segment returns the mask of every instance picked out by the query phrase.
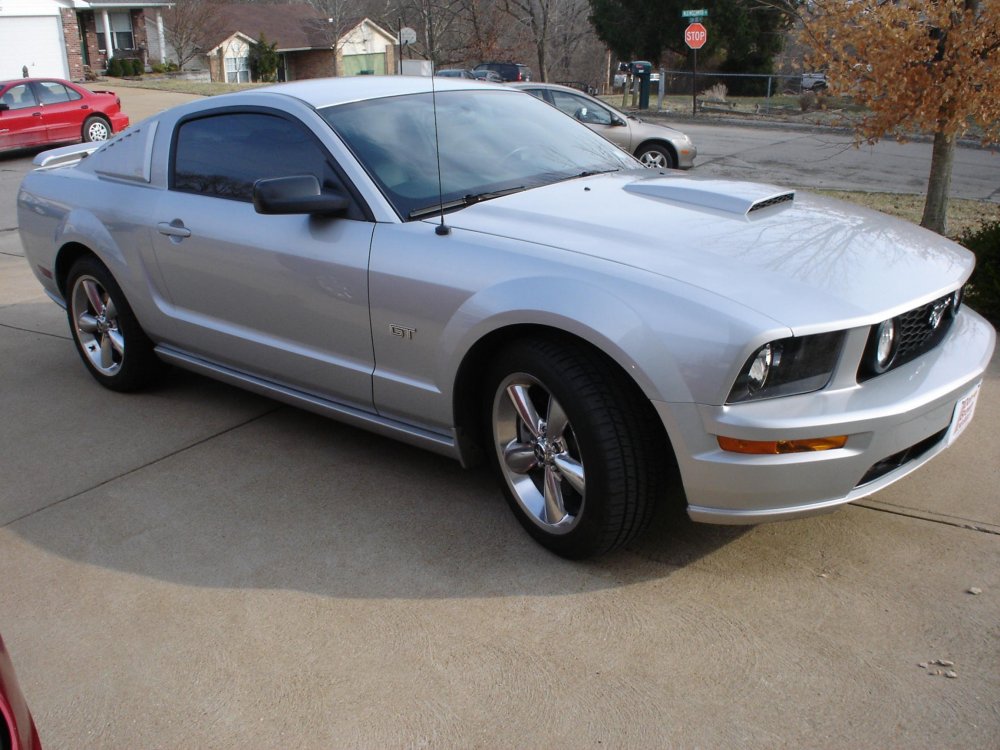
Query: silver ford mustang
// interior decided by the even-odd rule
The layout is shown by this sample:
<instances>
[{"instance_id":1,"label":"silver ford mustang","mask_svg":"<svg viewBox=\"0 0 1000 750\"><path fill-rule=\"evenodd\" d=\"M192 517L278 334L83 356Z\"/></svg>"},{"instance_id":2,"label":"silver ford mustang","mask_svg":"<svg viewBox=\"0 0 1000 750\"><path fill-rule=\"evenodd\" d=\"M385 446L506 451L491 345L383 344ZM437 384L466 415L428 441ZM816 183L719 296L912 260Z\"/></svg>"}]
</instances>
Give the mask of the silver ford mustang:
<instances>
[{"instance_id":1,"label":"silver ford mustang","mask_svg":"<svg viewBox=\"0 0 1000 750\"><path fill-rule=\"evenodd\" d=\"M171 363L458 459L490 462L515 514L533 538L560 555L578 557L606 552L628 542L645 526L656 503L682 503L697 522L750 524L822 512L886 487L949 446L968 424L995 341L994 329L960 301L974 258L959 246L909 224L826 199L759 184L720 181L649 169L577 122L528 94L474 82L389 77L307 81L192 102L141 122L103 145L79 145L41 154L18 194L19 224L27 259L46 292L64 308L82 361L97 381L114 390L140 389ZM670 497L672 475L682 480L683 497Z\"/></svg>"}]
</instances>

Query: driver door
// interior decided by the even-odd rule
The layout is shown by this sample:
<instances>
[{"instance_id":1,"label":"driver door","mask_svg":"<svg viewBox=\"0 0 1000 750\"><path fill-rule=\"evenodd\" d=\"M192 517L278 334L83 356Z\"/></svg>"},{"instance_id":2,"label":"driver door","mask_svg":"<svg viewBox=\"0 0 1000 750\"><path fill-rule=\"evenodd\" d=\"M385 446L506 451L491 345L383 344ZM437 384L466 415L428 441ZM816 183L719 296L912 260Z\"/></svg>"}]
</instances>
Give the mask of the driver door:
<instances>
[{"instance_id":1,"label":"driver door","mask_svg":"<svg viewBox=\"0 0 1000 750\"><path fill-rule=\"evenodd\" d=\"M368 261L374 223L364 219L363 209L354 202L344 217L257 214L251 202L254 181L261 178L313 174L326 189L346 190L328 152L309 130L287 114L256 111L215 113L180 122L176 131L169 190L163 191L154 211L150 235L176 330L178 348L211 361L307 393L366 410L372 410L371 380L374 362L368 306Z\"/></svg>"}]
</instances>

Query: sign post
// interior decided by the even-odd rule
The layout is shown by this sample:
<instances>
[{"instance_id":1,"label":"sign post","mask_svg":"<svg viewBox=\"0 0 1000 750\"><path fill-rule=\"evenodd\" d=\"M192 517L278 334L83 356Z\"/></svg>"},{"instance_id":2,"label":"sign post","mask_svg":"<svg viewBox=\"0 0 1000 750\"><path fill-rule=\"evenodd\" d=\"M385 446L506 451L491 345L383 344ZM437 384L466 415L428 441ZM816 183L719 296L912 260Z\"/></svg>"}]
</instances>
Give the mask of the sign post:
<instances>
[{"instance_id":1,"label":"sign post","mask_svg":"<svg viewBox=\"0 0 1000 750\"><path fill-rule=\"evenodd\" d=\"M692 115L696 115L697 104L696 97L697 53L699 48L703 47L707 40L707 30L699 21L695 20L685 29L684 36L685 42L689 48L693 50L692 91ZM698 11L683 11L682 14L685 17L701 18L703 15L707 15L707 11L702 10Z\"/></svg>"}]
</instances>

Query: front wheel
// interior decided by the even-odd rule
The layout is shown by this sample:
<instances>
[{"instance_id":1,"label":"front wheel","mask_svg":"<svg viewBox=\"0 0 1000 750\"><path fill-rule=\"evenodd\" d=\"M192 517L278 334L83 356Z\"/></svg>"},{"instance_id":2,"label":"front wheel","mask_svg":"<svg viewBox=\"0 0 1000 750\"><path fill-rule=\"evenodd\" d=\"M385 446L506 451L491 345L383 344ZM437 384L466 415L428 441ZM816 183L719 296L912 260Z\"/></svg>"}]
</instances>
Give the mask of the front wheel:
<instances>
[{"instance_id":1,"label":"front wheel","mask_svg":"<svg viewBox=\"0 0 1000 750\"><path fill-rule=\"evenodd\" d=\"M672 169L676 168L676 161L669 149L664 146L655 144L652 144L641 147L635 155L644 166L648 168L662 169L665 168Z\"/></svg>"},{"instance_id":2,"label":"front wheel","mask_svg":"<svg viewBox=\"0 0 1000 750\"><path fill-rule=\"evenodd\" d=\"M165 367L153 352L153 345L142 330L118 284L105 266L94 257L84 257L77 261L70 270L67 280L67 316L75 345L86 367L98 382L110 389L120 391L136 390L153 382Z\"/></svg>"},{"instance_id":3,"label":"front wheel","mask_svg":"<svg viewBox=\"0 0 1000 750\"><path fill-rule=\"evenodd\" d=\"M107 121L98 116L90 116L85 122L83 128L83 140L86 142L95 142L106 141L111 135L111 128Z\"/></svg>"},{"instance_id":4,"label":"front wheel","mask_svg":"<svg viewBox=\"0 0 1000 750\"><path fill-rule=\"evenodd\" d=\"M494 359L487 381L487 421L492 444L489 456L510 506L524 528L541 544L561 556L580 558L606 553L630 541L648 524L655 496L661 489L656 450L665 449L641 393L598 354L557 341L527 340L508 346Z\"/></svg>"}]
</instances>

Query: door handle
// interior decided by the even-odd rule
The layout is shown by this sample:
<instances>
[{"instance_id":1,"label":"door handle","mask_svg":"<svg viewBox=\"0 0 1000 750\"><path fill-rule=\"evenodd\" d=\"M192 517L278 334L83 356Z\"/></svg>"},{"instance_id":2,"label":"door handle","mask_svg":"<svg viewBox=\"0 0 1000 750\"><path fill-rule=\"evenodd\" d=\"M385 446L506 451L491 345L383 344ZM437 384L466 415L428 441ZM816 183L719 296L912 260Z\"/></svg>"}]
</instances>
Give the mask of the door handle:
<instances>
[{"instance_id":1,"label":"door handle","mask_svg":"<svg viewBox=\"0 0 1000 750\"><path fill-rule=\"evenodd\" d=\"M34 117L42 117L42 113L40 112L35 112L31 114Z\"/></svg>"},{"instance_id":2,"label":"door handle","mask_svg":"<svg viewBox=\"0 0 1000 750\"><path fill-rule=\"evenodd\" d=\"M191 231L185 227L180 219L176 219L171 222L159 222L157 225L158 232L171 238L181 239L186 238L191 236Z\"/></svg>"},{"instance_id":3,"label":"door handle","mask_svg":"<svg viewBox=\"0 0 1000 750\"><path fill-rule=\"evenodd\" d=\"M84 104L82 105L81 105L80 109L84 110L88 110L90 105Z\"/></svg>"}]
</instances>

